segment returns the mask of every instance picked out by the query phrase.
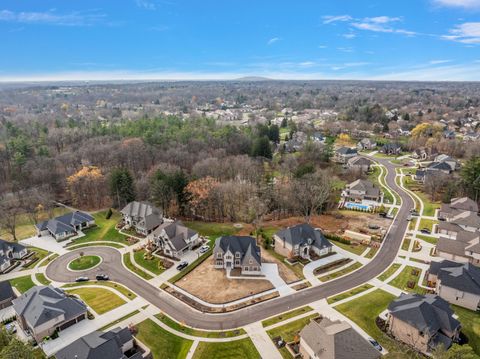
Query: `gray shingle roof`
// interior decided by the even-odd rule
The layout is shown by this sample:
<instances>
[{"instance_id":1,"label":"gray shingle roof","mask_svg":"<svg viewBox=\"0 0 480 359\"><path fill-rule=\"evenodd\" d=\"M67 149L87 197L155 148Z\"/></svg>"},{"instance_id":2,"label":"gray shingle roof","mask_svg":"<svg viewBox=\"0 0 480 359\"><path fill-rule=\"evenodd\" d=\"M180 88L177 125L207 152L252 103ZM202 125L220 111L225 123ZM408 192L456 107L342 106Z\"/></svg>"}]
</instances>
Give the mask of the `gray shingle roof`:
<instances>
[{"instance_id":1,"label":"gray shingle roof","mask_svg":"<svg viewBox=\"0 0 480 359\"><path fill-rule=\"evenodd\" d=\"M428 294L424 296L417 294L406 294L402 293L400 297L391 302L388 308L390 315L403 321L411 325L419 330L433 336L439 331L446 332L453 332L460 326L460 322L452 316L454 313L447 302L439 296Z\"/></svg>"},{"instance_id":2,"label":"gray shingle roof","mask_svg":"<svg viewBox=\"0 0 480 359\"><path fill-rule=\"evenodd\" d=\"M0 302L15 298L15 294L14 294L13 290L9 281L1 281L0 284Z\"/></svg>"},{"instance_id":3,"label":"gray shingle roof","mask_svg":"<svg viewBox=\"0 0 480 359\"><path fill-rule=\"evenodd\" d=\"M347 155L348 154L357 154L357 149L355 148L345 147L341 147L339 148L335 151L339 154Z\"/></svg>"},{"instance_id":4,"label":"gray shingle roof","mask_svg":"<svg viewBox=\"0 0 480 359\"><path fill-rule=\"evenodd\" d=\"M143 202L133 201L126 205L121 211L122 214L128 216L140 219L142 226L147 230L152 230L158 226L163 223L163 214L161 210L151 204L147 202Z\"/></svg>"},{"instance_id":5,"label":"gray shingle roof","mask_svg":"<svg viewBox=\"0 0 480 359\"><path fill-rule=\"evenodd\" d=\"M234 254L238 252L241 254L242 262L246 255L251 256L256 260L258 264L261 264L261 256L260 247L256 245L256 242L254 238L247 236L223 236L218 238L215 243L214 253L220 250L224 253L230 250Z\"/></svg>"},{"instance_id":6,"label":"gray shingle roof","mask_svg":"<svg viewBox=\"0 0 480 359\"><path fill-rule=\"evenodd\" d=\"M14 253L18 253L24 250L26 247L16 242L12 242L1 239L0 240L0 252L4 252L5 253L11 251Z\"/></svg>"},{"instance_id":7,"label":"gray shingle roof","mask_svg":"<svg viewBox=\"0 0 480 359\"><path fill-rule=\"evenodd\" d=\"M364 157L358 156L357 156L348 160L348 164L351 166L371 166L373 163L373 161Z\"/></svg>"},{"instance_id":8,"label":"gray shingle roof","mask_svg":"<svg viewBox=\"0 0 480 359\"><path fill-rule=\"evenodd\" d=\"M28 290L24 294L13 301L13 305L15 310L18 315L23 316L29 325L34 328L56 317L64 315L66 321L76 317L87 311L86 305L81 301L74 297L68 297L63 290L50 286L35 286Z\"/></svg>"},{"instance_id":9,"label":"gray shingle roof","mask_svg":"<svg viewBox=\"0 0 480 359\"><path fill-rule=\"evenodd\" d=\"M357 180L349 184L348 187L350 190L365 191L366 196L375 196L375 197L380 195L380 192L379 188L375 186L372 182L367 180L357 179Z\"/></svg>"},{"instance_id":10,"label":"gray shingle roof","mask_svg":"<svg viewBox=\"0 0 480 359\"><path fill-rule=\"evenodd\" d=\"M117 327L107 332L95 331L73 342L55 354L55 359L120 359L124 358L122 346L132 340L133 336L128 328L122 328Z\"/></svg>"},{"instance_id":11,"label":"gray shingle roof","mask_svg":"<svg viewBox=\"0 0 480 359\"><path fill-rule=\"evenodd\" d=\"M346 322L336 321L332 321L327 318L314 318L308 325L304 327L300 333L302 339L314 352L319 359L349 359L353 358L360 359L374 359L378 358L382 355Z\"/></svg>"},{"instance_id":12,"label":"gray shingle roof","mask_svg":"<svg viewBox=\"0 0 480 359\"><path fill-rule=\"evenodd\" d=\"M316 229L308 224L304 223L284 229L276 233L276 236L293 246L298 245L311 245L320 249L328 247L332 247L332 245L324 236L320 229Z\"/></svg>"},{"instance_id":13,"label":"gray shingle roof","mask_svg":"<svg viewBox=\"0 0 480 359\"><path fill-rule=\"evenodd\" d=\"M65 232L70 233L75 231L74 227L83 223L93 221L94 219L90 214L83 212L79 211L75 211L49 220L38 223L36 227L41 231L48 229L51 233L56 234L64 233Z\"/></svg>"},{"instance_id":14,"label":"gray shingle roof","mask_svg":"<svg viewBox=\"0 0 480 359\"><path fill-rule=\"evenodd\" d=\"M186 241L197 234L195 231L183 225L182 221L177 221L173 222L166 222L164 223L154 230L153 235L160 235L164 230L174 250L179 251L183 249L188 246Z\"/></svg>"},{"instance_id":15,"label":"gray shingle roof","mask_svg":"<svg viewBox=\"0 0 480 359\"><path fill-rule=\"evenodd\" d=\"M478 295L480 295L480 268L476 267L469 263L457 263L450 261L443 261L439 263L431 264L429 272L436 275L440 281L442 286L446 286L461 291Z\"/></svg>"}]
</instances>

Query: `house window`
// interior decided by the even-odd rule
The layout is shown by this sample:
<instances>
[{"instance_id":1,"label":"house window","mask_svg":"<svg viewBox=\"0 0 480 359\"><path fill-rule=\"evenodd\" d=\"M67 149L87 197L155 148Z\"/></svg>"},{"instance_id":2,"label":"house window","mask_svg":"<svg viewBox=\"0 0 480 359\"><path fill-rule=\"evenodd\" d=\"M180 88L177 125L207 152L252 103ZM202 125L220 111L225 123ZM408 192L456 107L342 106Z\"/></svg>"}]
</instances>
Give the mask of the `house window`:
<instances>
[{"instance_id":1,"label":"house window","mask_svg":"<svg viewBox=\"0 0 480 359\"><path fill-rule=\"evenodd\" d=\"M244 271L248 271L248 266L245 266L244 269Z\"/></svg>"},{"instance_id":2,"label":"house window","mask_svg":"<svg viewBox=\"0 0 480 359\"><path fill-rule=\"evenodd\" d=\"M253 262L254 261L250 259L249 262L249 264L252 264Z\"/></svg>"},{"instance_id":3,"label":"house window","mask_svg":"<svg viewBox=\"0 0 480 359\"><path fill-rule=\"evenodd\" d=\"M237 252L235 255L236 258L240 258L240 253Z\"/></svg>"},{"instance_id":4,"label":"house window","mask_svg":"<svg viewBox=\"0 0 480 359\"><path fill-rule=\"evenodd\" d=\"M218 261L217 259L216 264L216 265L220 266L224 263L222 261Z\"/></svg>"},{"instance_id":5,"label":"house window","mask_svg":"<svg viewBox=\"0 0 480 359\"><path fill-rule=\"evenodd\" d=\"M221 253L217 253L217 258L220 259L222 258L222 254Z\"/></svg>"},{"instance_id":6,"label":"house window","mask_svg":"<svg viewBox=\"0 0 480 359\"><path fill-rule=\"evenodd\" d=\"M240 261L239 260L235 260L235 265L237 265L235 266L240 265Z\"/></svg>"}]
</instances>

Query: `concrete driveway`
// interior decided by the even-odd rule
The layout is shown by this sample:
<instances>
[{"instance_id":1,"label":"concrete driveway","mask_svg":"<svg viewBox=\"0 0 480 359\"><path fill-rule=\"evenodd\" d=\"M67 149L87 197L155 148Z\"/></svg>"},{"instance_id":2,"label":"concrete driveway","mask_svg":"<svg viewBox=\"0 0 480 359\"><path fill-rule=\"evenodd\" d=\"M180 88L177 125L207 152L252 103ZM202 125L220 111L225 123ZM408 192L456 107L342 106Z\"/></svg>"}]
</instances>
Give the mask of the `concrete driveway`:
<instances>
[{"instance_id":1,"label":"concrete driveway","mask_svg":"<svg viewBox=\"0 0 480 359\"><path fill-rule=\"evenodd\" d=\"M44 235L40 237L35 236L30 238L19 241L20 244L28 246L32 246L37 247L43 249L52 253L56 253L62 255L68 253L68 250L64 246L70 241L57 242L52 236Z\"/></svg>"}]
</instances>

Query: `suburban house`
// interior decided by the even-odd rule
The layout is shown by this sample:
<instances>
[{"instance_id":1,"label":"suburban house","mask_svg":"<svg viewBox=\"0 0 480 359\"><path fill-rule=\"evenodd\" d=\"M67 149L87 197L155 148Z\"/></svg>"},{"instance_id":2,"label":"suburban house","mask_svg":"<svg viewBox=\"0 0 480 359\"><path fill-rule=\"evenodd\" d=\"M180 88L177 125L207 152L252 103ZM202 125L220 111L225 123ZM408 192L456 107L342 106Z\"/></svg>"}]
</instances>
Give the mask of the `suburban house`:
<instances>
[{"instance_id":1,"label":"suburban house","mask_svg":"<svg viewBox=\"0 0 480 359\"><path fill-rule=\"evenodd\" d=\"M299 257L309 259L312 253L321 256L332 252L332 245L324 236L320 229L314 228L310 225L305 223L283 229L273 235L275 251L285 257Z\"/></svg>"},{"instance_id":2,"label":"suburban house","mask_svg":"<svg viewBox=\"0 0 480 359\"><path fill-rule=\"evenodd\" d=\"M12 301L16 298L16 296L13 290L9 281L5 280L0 282L0 310L8 307L12 305Z\"/></svg>"},{"instance_id":3,"label":"suburban house","mask_svg":"<svg viewBox=\"0 0 480 359\"><path fill-rule=\"evenodd\" d=\"M151 204L146 202L133 201L126 205L121 211L125 225L130 226L134 228L136 232L144 235L148 235L155 229L163 223L163 215L162 211Z\"/></svg>"},{"instance_id":4,"label":"suburban house","mask_svg":"<svg viewBox=\"0 0 480 359\"><path fill-rule=\"evenodd\" d=\"M1 239L0 240L0 273L4 272L11 268L13 264L13 260L20 259L26 256L28 252L27 248L20 244L15 242L11 242Z\"/></svg>"},{"instance_id":5,"label":"suburban house","mask_svg":"<svg viewBox=\"0 0 480 359\"><path fill-rule=\"evenodd\" d=\"M260 248L256 243L254 238L247 236L223 236L216 239L215 246L213 250L213 255L214 267L218 269L226 269L228 270L236 268L241 269L241 274L250 275L256 275L261 274L261 255Z\"/></svg>"},{"instance_id":6,"label":"suburban house","mask_svg":"<svg viewBox=\"0 0 480 359\"><path fill-rule=\"evenodd\" d=\"M200 243L200 241L198 233L183 225L182 221L168 222L166 221L159 226L152 232L154 241L158 248L163 249L164 254L171 257L180 258L189 250Z\"/></svg>"},{"instance_id":7,"label":"suburban house","mask_svg":"<svg viewBox=\"0 0 480 359\"><path fill-rule=\"evenodd\" d=\"M323 134L317 131L318 132L314 132L311 136L312 141L318 143L325 143L326 138L323 135Z\"/></svg>"},{"instance_id":8,"label":"suburban house","mask_svg":"<svg viewBox=\"0 0 480 359\"><path fill-rule=\"evenodd\" d=\"M446 162L432 162L426 167L426 171L428 172L435 171L441 172L447 174L451 174L453 171L451 165Z\"/></svg>"},{"instance_id":9,"label":"suburban house","mask_svg":"<svg viewBox=\"0 0 480 359\"><path fill-rule=\"evenodd\" d=\"M389 155L396 155L400 154L401 150L401 146L399 144L395 143L387 143L380 148L380 152Z\"/></svg>"},{"instance_id":10,"label":"suburban house","mask_svg":"<svg viewBox=\"0 0 480 359\"><path fill-rule=\"evenodd\" d=\"M347 167L351 169L359 170L363 172L368 172L373 164L373 161L367 158L359 156L355 156L357 157L350 158L347 163Z\"/></svg>"},{"instance_id":11,"label":"suburban house","mask_svg":"<svg viewBox=\"0 0 480 359\"><path fill-rule=\"evenodd\" d=\"M435 157L434 162L440 163L444 163L448 164L451 168L452 171L458 170L460 167L460 163L455 159L445 154L440 154Z\"/></svg>"},{"instance_id":12,"label":"suburban house","mask_svg":"<svg viewBox=\"0 0 480 359\"><path fill-rule=\"evenodd\" d=\"M391 302L388 308L387 320L388 332L397 339L425 354L429 353L439 345L441 344L447 349L459 338L460 330L460 322L453 317L454 313L447 301L436 295L428 294L424 296L419 294L408 294L402 293L398 298Z\"/></svg>"},{"instance_id":13,"label":"suburban house","mask_svg":"<svg viewBox=\"0 0 480 359\"><path fill-rule=\"evenodd\" d=\"M376 359L381 357L381 353L377 350L365 339L346 322L337 320L333 321L327 318L318 317L313 319L300 331L300 343L299 350L302 358L336 359L349 359L353 358L364 359Z\"/></svg>"},{"instance_id":14,"label":"suburban house","mask_svg":"<svg viewBox=\"0 0 480 359\"><path fill-rule=\"evenodd\" d=\"M285 150L288 152L292 153L301 150L306 143L307 141L307 134L301 131L296 131L298 132L293 133L292 137L285 143Z\"/></svg>"},{"instance_id":15,"label":"suburban house","mask_svg":"<svg viewBox=\"0 0 480 359\"><path fill-rule=\"evenodd\" d=\"M69 237L77 235L79 231L91 227L95 225L95 219L90 214L80 211L76 211L36 224L37 236L50 235L58 241L66 239Z\"/></svg>"},{"instance_id":16,"label":"suburban house","mask_svg":"<svg viewBox=\"0 0 480 359\"><path fill-rule=\"evenodd\" d=\"M480 264L480 217L478 214L478 206L476 202L466 197L461 198L453 198L450 204L442 204L437 217L444 220L437 225L437 231L440 236L435 250L438 255L446 259L464 263L469 262L476 265Z\"/></svg>"},{"instance_id":17,"label":"suburban house","mask_svg":"<svg viewBox=\"0 0 480 359\"><path fill-rule=\"evenodd\" d=\"M365 204L370 205L380 205L383 201L383 194L378 187L374 185L371 181L359 179L345 186L347 187L342 191L341 197L343 202L352 202Z\"/></svg>"},{"instance_id":18,"label":"suburban house","mask_svg":"<svg viewBox=\"0 0 480 359\"><path fill-rule=\"evenodd\" d=\"M434 148L428 147L429 148L424 147L420 147L420 148L414 150L412 155L411 157L419 161L424 161L431 160L432 158L438 154L438 153Z\"/></svg>"},{"instance_id":19,"label":"suburban house","mask_svg":"<svg viewBox=\"0 0 480 359\"><path fill-rule=\"evenodd\" d=\"M19 297L13 300L13 307L17 315L17 319L21 328L32 336L37 342L41 342L45 337L50 336L56 332L67 328L83 320L87 317L87 306L79 299L72 296L67 296L63 290L50 286L34 286Z\"/></svg>"},{"instance_id":20,"label":"suburban house","mask_svg":"<svg viewBox=\"0 0 480 359\"><path fill-rule=\"evenodd\" d=\"M357 143L357 148L359 151L368 150L373 150L377 145L376 141L373 140L369 138L364 138Z\"/></svg>"},{"instance_id":21,"label":"suburban house","mask_svg":"<svg viewBox=\"0 0 480 359\"><path fill-rule=\"evenodd\" d=\"M335 151L333 159L334 161L339 163L346 164L350 158L357 156L357 149L348 147L340 147Z\"/></svg>"},{"instance_id":22,"label":"suburban house","mask_svg":"<svg viewBox=\"0 0 480 359\"><path fill-rule=\"evenodd\" d=\"M417 169L414 176L414 180L418 181L423 183L424 182L427 175L427 171L424 169Z\"/></svg>"},{"instance_id":23,"label":"suburban house","mask_svg":"<svg viewBox=\"0 0 480 359\"><path fill-rule=\"evenodd\" d=\"M441 262L432 262L428 272L428 281L431 285L435 285L436 293L442 298L450 303L476 311L480 310L480 268L476 267L469 263L459 263L445 260Z\"/></svg>"},{"instance_id":24,"label":"suburban house","mask_svg":"<svg viewBox=\"0 0 480 359\"><path fill-rule=\"evenodd\" d=\"M123 328L117 327L107 332L95 331L88 334L76 340L56 353L55 359L116 359L140 359L144 357L141 352L136 350L135 340L128 327Z\"/></svg>"}]
</instances>

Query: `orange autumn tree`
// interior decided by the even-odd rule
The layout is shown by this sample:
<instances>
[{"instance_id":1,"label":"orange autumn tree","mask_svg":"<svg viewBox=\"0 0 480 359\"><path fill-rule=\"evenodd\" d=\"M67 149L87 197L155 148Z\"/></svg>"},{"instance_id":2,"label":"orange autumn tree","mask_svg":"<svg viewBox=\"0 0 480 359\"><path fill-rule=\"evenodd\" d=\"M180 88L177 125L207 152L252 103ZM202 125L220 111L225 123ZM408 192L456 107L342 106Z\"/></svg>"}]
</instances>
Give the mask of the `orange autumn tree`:
<instances>
[{"instance_id":1,"label":"orange autumn tree","mask_svg":"<svg viewBox=\"0 0 480 359\"><path fill-rule=\"evenodd\" d=\"M107 198L107 189L105 177L100 169L95 166L83 166L80 170L67 178L67 187L72 199L73 204L78 207L85 208L101 208L106 204Z\"/></svg>"},{"instance_id":2,"label":"orange autumn tree","mask_svg":"<svg viewBox=\"0 0 480 359\"><path fill-rule=\"evenodd\" d=\"M209 220L215 217L215 202L213 194L215 188L219 187L220 182L212 177L208 176L191 182L186 186L185 191L189 197L189 207L192 215L207 220Z\"/></svg>"}]
</instances>

